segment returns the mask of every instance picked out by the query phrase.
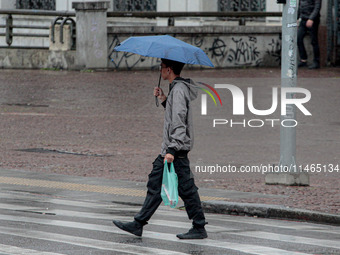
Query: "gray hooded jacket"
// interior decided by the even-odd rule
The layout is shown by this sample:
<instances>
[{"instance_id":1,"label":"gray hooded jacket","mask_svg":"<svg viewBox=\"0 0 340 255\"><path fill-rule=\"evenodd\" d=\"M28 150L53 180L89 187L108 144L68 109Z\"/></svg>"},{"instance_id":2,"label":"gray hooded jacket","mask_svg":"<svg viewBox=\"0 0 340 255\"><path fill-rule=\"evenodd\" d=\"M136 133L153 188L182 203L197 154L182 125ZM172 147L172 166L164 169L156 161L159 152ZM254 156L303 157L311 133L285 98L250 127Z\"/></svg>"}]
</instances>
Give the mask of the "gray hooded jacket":
<instances>
[{"instance_id":1,"label":"gray hooded jacket","mask_svg":"<svg viewBox=\"0 0 340 255\"><path fill-rule=\"evenodd\" d=\"M178 151L189 151L193 148L194 139L192 115L192 110L190 106L192 101L197 98L198 88L191 79L185 79L178 77L170 85L169 93L166 101L162 103L165 108L165 113L163 135L163 140L161 150L161 154L163 157L168 153L174 155Z\"/></svg>"}]
</instances>

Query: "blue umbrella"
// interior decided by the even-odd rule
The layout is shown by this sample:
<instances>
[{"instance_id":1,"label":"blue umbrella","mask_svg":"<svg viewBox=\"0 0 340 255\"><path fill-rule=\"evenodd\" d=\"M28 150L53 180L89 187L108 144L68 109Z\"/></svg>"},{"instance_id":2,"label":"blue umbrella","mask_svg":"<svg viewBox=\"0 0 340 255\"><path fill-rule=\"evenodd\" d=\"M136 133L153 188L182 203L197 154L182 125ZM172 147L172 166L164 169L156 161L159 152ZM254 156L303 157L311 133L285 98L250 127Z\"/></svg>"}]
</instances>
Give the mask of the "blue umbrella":
<instances>
[{"instance_id":1,"label":"blue umbrella","mask_svg":"<svg viewBox=\"0 0 340 255\"><path fill-rule=\"evenodd\" d=\"M194 64L206 66L215 67L203 50L199 48L184 42L171 36L167 35L161 35L159 36L147 36L131 37L125 40L114 48L115 51L121 51L133 53L141 55L147 57L151 57L162 58L176 61L181 62L187 64ZM159 106L158 100L156 96L155 98L157 107ZM160 88L161 76L160 74L158 85Z\"/></svg>"},{"instance_id":2,"label":"blue umbrella","mask_svg":"<svg viewBox=\"0 0 340 255\"><path fill-rule=\"evenodd\" d=\"M123 51L138 54L143 56L150 57L163 58L180 62L187 64L194 64L206 66L215 67L203 50L199 48L184 42L171 36L167 35L161 35L159 36L150 36L130 37L114 48L114 50L119 51Z\"/></svg>"}]
</instances>

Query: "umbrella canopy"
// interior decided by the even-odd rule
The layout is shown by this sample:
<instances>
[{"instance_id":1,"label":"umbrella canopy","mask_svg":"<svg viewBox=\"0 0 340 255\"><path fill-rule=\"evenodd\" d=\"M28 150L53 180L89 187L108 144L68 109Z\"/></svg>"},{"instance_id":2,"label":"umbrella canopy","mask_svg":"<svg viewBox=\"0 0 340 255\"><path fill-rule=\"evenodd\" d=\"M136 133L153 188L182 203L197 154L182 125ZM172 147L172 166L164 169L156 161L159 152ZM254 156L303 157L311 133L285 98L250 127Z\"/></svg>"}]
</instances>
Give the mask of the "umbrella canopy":
<instances>
[{"instance_id":1,"label":"umbrella canopy","mask_svg":"<svg viewBox=\"0 0 340 255\"><path fill-rule=\"evenodd\" d=\"M119 51L123 51L138 54L143 56L150 57L163 58L180 62L187 64L194 64L206 66L215 67L203 50L197 47L191 45L173 37L168 35L161 35L159 36L150 36L130 37L114 48L114 50Z\"/></svg>"}]
</instances>

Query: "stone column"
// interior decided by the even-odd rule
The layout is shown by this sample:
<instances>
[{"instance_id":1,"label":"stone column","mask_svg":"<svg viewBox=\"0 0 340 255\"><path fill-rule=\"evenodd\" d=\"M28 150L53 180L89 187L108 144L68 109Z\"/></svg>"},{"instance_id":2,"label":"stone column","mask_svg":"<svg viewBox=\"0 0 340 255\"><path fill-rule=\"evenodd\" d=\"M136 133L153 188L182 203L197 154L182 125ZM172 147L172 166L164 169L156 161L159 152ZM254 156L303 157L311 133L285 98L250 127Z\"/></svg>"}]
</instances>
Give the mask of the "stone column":
<instances>
[{"instance_id":1,"label":"stone column","mask_svg":"<svg viewBox=\"0 0 340 255\"><path fill-rule=\"evenodd\" d=\"M110 5L108 1L88 1L84 2L73 2L72 6L76 11L76 37L77 35L76 49L77 65L81 68L96 69L107 68L108 62L107 60L108 56L107 31L107 11Z\"/></svg>"}]
</instances>

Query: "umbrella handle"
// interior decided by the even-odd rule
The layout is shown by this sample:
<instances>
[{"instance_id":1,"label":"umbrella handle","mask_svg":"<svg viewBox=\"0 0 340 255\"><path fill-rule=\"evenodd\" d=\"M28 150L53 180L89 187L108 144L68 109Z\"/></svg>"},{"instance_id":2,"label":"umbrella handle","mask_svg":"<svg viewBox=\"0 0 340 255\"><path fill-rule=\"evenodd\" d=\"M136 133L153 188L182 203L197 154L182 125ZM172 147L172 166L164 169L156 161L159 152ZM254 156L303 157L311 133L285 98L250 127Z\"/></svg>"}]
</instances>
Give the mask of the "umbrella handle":
<instances>
[{"instance_id":1,"label":"umbrella handle","mask_svg":"<svg viewBox=\"0 0 340 255\"><path fill-rule=\"evenodd\" d=\"M155 102L157 107L159 107L159 102L157 96L155 96ZM161 72L160 75L158 85L158 89L160 87L161 77Z\"/></svg>"},{"instance_id":2,"label":"umbrella handle","mask_svg":"<svg viewBox=\"0 0 340 255\"><path fill-rule=\"evenodd\" d=\"M159 102L157 96L155 96L155 102L157 107L159 107Z\"/></svg>"}]
</instances>

